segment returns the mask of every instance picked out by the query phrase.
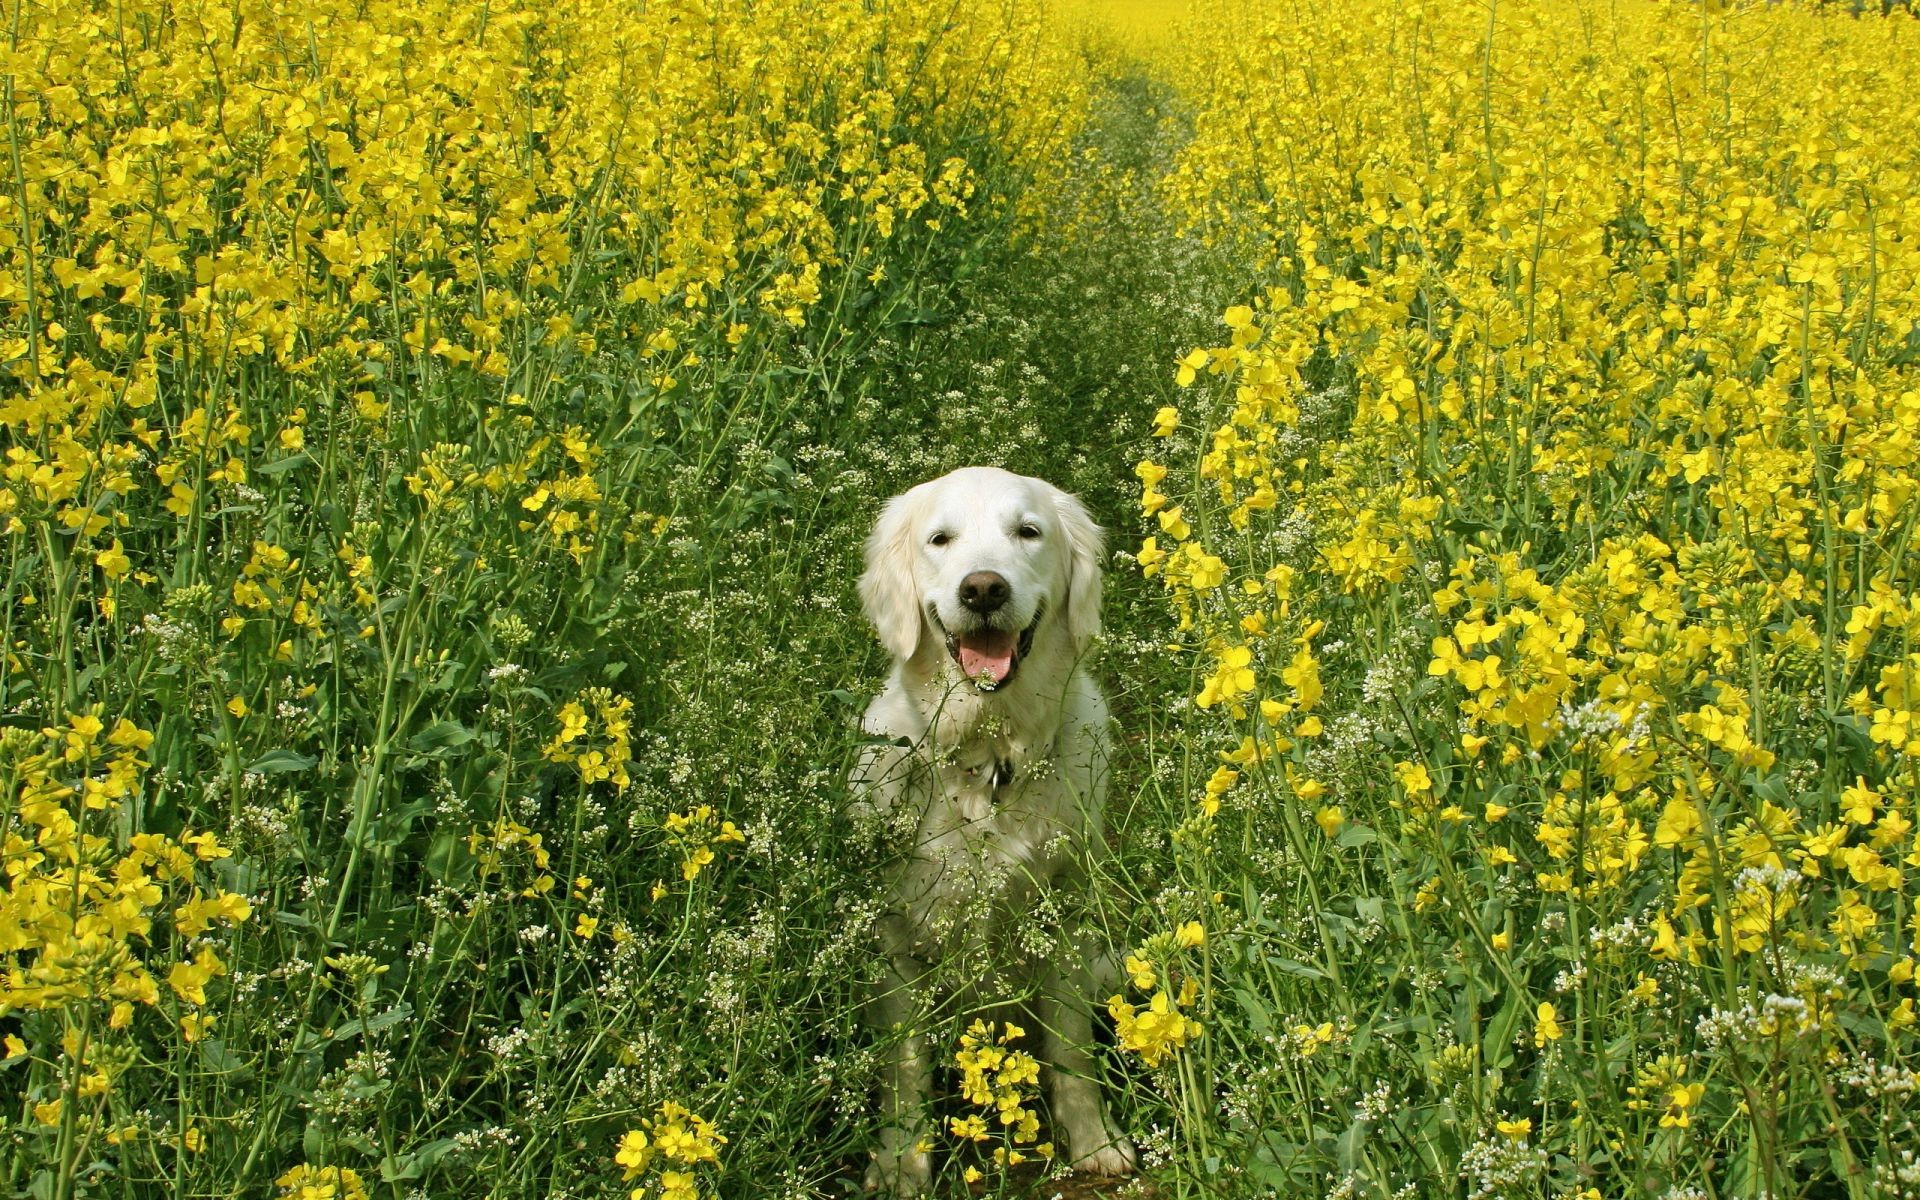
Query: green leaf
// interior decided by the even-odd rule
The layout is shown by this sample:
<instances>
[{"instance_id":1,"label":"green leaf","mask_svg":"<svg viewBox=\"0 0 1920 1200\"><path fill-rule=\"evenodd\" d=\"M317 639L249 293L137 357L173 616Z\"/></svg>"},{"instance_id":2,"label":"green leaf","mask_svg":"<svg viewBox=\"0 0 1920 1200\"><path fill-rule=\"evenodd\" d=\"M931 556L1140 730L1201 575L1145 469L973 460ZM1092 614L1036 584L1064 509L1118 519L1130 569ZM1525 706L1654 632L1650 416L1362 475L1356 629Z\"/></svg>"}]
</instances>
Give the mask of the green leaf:
<instances>
[{"instance_id":1,"label":"green leaf","mask_svg":"<svg viewBox=\"0 0 1920 1200\"><path fill-rule=\"evenodd\" d=\"M393 1007L364 1021L357 1018L351 1019L335 1030L329 1040L335 1044L363 1034L377 1033L396 1025L412 1016L414 1011L411 1005L401 1001Z\"/></svg>"},{"instance_id":2,"label":"green leaf","mask_svg":"<svg viewBox=\"0 0 1920 1200\"><path fill-rule=\"evenodd\" d=\"M380 1170L383 1181L394 1183L410 1181L420 1178L424 1173L433 1167L455 1147L456 1143L453 1138L439 1138L425 1143L416 1149L398 1156L390 1155L382 1160Z\"/></svg>"},{"instance_id":3,"label":"green leaf","mask_svg":"<svg viewBox=\"0 0 1920 1200\"><path fill-rule=\"evenodd\" d=\"M1482 1060L1488 1067L1499 1068L1509 1065L1513 1060L1512 1050L1514 1037L1525 1008L1525 997L1517 993L1510 993L1506 1002L1487 1025L1482 1045Z\"/></svg>"},{"instance_id":4,"label":"green leaf","mask_svg":"<svg viewBox=\"0 0 1920 1200\"><path fill-rule=\"evenodd\" d=\"M255 474L267 476L276 476L290 472L302 466L312 463L313 459L303 451L253 468Z\"/></svg>"},{"instance_id":5,"label":"green leaf","mask_svg":"<svg viewBox=\"0 0 1920 1200\"><path fill-rule=\"evenodd\" d=\"M465 745L473 739L473 734L460 723L450 720L442 720L432 723L415 734L406 744L408 749L417 753L429 754Z\"/></svg>"},{"instance_id":6,"label":"green leaf","mask_svg":"<svg viewBox=\"0 0 1920 1200\"><path fill-rule=\"evenodd\" d=\"M268 751L252 763L245 769L249 772L267 774L310 770L317 762L316 758L298 753L289 749L282 748Z\"/></svg>"},{"instance_id":7,"label":"green leaf","mask_svg":"<svg viewBox=\"0 0 1920 1200\"><path fill-rule=\"evenodd\" d=\"M1273 955L1266 960L1269 965L1284 973L1311 979L1326 979L1325 972L1317 967L1288 958Z\"/></svg>"},{"instance_id":8,"label":"green leaf","mask_svg":"<svg viewBox=\"0 0 1920 1200\"><path fill-rule=\"evenodd\" d=\"M1342 848L1353 848L1368 845L1378 841L1378 835L1372 827L1362 824L1350 824L1341 829L1334 839L1336 845Z\"/></svg>"},{"instance_id":9,"label":"green leaf","mask_svg":"<svg viewBox=\"0 0 1920 1200\"><path fill-rule=\"evenodd\" d=\"M1251 1032L1257 1036L1263 1036L1271 1029L1271 1020L1267 1006L1262 998L1249 989L1237 986L1234 990L1235 999L1245 1017Z\"/></svg>"},{"instance_id":10,"label":"green leaf","mask_svg":"<svg viewBox=\"0 0 1920 1200\"><path fill-rule=\"evenodd\" d=\"M216 1071L223 1073L233 1073L243 1071L245 1062L227 1048L223 1040L219 1038L207 1038L199 1043L198 1048L200 1056L207 1066Z\"/></svg>"}]
</instances>

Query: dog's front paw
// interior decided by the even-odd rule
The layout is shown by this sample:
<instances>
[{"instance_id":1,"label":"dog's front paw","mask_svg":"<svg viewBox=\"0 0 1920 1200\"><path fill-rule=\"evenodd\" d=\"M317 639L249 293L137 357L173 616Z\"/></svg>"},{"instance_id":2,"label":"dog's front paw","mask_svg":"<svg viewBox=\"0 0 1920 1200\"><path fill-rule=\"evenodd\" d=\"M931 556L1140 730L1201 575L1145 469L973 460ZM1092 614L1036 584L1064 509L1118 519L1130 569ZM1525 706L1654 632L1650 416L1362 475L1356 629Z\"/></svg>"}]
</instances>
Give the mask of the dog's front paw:
<instances>
[{"instance_id":1,"label":"dog's front paw","mask_svg":"<svg viewBox=\"0 0 1920 1200\"><path fill-rule=\"evenodd\" d=\"M909 1144L902 1148L886 1148L877 1151L865 1177L865 1189L881 1197L908 1198L924 1196L930 1188L932 1174L930 1153L918 1144Z\"/></svg>"},{"instance_id":2,"label":"dog's front paw","mask_svg":"<svg viewBox=\"0 0 1920 1200\"><path fill-rule=\"evenodd\" d=\"M1105 1145L1077 1159L1072 1165L1076 1171L1102 1176L1118 1176L1131 1174L1137 1166L1138 1157L1135 1149L1129 1140L1123 1137L1116 1136Z\"/></svg>"}]
</instances>

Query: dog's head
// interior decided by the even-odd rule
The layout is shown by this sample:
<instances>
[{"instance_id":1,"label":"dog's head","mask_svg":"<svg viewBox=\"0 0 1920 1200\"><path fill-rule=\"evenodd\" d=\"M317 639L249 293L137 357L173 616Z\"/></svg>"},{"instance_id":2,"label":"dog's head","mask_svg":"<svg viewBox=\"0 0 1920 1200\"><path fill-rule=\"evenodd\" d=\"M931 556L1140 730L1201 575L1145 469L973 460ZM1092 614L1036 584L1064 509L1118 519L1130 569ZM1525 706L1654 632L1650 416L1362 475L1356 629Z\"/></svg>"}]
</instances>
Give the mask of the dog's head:
<instances>
[{"instance_id":1,"label":"dog's head","mask_svg":"<svg viewBox=\"0 0 1920 1200\"><path fill-rule=\"evenodd\" d=\"M1037 637L1056 622L1078 657L1100 629L1102 533L1078 499L1043 481L994 468L964 468L911 489L888 502L866 544L866 566L858 587L863 605L886 648L898 659L910 659L931 637L983 691L1008 686Z\"/></svg>"}]
</instances>

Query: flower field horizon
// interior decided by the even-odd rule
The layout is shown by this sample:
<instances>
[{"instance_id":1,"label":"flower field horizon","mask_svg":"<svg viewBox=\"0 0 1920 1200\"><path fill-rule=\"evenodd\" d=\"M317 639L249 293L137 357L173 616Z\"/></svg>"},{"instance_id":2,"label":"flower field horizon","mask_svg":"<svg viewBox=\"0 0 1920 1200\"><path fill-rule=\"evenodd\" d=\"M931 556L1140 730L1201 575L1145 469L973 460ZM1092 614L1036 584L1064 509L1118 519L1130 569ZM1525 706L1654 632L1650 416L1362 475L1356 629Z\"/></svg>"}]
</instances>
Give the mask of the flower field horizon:
<instances>
[{"instance_id":1,"label":"flower field horizon","mask_svg":"<svg viewBox=\"0 0 1920 1200\"><path fill-rule=\"evenodd\" d=\"M1920 26L1906 9L1540 0L1257 11L1206 0L579 4L54 2L9 11L0 234L0 527L7 651L0 664L0 1194L30 1196L830 1198L859 1192L884 1045L862 1022L886 846L846 815L855 718L885 666L852 596L861 540L886 495L963 463L999 464L1079 492L1117 544L1099 672L1117 711L1115 782L1091 920L1124 968L1102 1015L1104 1084L1143 1164L1115 1197L1920 1197L1920 992L1920 610L1911 545L1920 503ZM937 1195L1050 1195L1065 1187L1020 1018L942 1017ZM1044 912L1021 935L1027 953L1058 944Z\"/></svg>"}]
</instances>

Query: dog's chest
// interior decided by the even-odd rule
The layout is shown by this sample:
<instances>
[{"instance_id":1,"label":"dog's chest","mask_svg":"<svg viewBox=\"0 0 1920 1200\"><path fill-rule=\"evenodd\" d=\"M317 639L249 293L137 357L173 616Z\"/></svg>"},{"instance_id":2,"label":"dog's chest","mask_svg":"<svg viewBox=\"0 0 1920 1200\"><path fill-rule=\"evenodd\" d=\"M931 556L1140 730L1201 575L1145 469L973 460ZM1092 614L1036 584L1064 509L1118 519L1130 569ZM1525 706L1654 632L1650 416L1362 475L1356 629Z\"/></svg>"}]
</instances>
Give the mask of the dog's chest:
<instances>
[{"instance_id":1,"label":"dog's chest","mask_svg":"<svg viewBox=\"0 0 1920 1200\"><path fill-rule=\"evenodd\" d=\"M1035 756L1000 739L983 739L954 750L930 771L931 797L923 816L915 849L896 881L896 911L905 917L918 953L935 954L995 938L1008 922L1030 915L1039 893L1051 885L1069 859L1073 831L1051 759Z\"/></svg>"}]
</instances>

